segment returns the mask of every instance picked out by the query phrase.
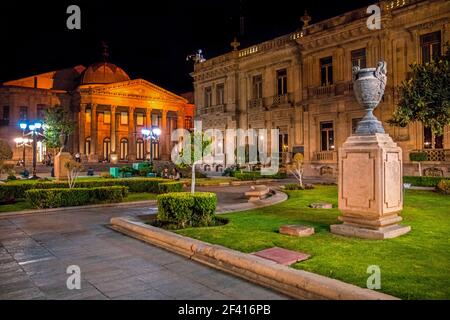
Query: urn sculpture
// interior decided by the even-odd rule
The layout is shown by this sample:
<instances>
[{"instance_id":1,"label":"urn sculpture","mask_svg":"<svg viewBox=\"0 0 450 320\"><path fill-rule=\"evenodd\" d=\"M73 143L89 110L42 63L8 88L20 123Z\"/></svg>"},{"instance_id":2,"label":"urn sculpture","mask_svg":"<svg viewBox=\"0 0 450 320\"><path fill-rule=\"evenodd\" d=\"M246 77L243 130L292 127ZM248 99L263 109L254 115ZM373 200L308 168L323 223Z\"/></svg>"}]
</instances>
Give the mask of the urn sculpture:
<instances>
[{"instance_id":1,"label":"urn sculpture","mask_svg":"<svg viewBox=\"0 0 450 320\"><path fill-rule=\"evenodd\" d=\"M384 130L381 122L376 119L373 112L382 99L386 85L387 77L387 70L385 61L380 61L377 68L369 68L361 69L357 67L353 69L354 90L357 102L366 110L366 115L359 123L355 134L349 137L339 150L339 187L339 209L341 213L339 219L343 224L331 225L331 232L339 235L371 239L383 239L394 238L409 232L412 228L398 224L403 220L399 213L403 210L402 151Z\"/></svg>"}]
</instances>

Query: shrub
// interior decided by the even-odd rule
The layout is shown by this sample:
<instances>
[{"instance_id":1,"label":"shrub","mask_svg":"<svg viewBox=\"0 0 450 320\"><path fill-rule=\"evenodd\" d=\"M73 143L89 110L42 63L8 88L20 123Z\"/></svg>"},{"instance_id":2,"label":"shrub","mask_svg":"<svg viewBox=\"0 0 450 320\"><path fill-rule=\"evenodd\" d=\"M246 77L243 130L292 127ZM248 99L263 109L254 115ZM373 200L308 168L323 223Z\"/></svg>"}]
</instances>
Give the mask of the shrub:
<instances>
[{"instance_id":1,"label":"shrub","mask_svg":"<svg viewBox=\"0 0 450 320\"><path fill-rule=\"evenodd\" d=\"M0 139L0 161L6 160L10 160L12 158L13 154L12 150L10 146L6 140L2 139Z\"/></svg>"},{"instance_id":2,"label":"shrub","mask_svg":"<svg viewBox=\"0 0 450 320\"><path fill-rule=\"evenodd\" d=\"M428 161L428 157L427 153L421 152L413 152L409 154L410 161L417 162L419 162Z\"/></svg>"},{"instance_id":3,"label":"shrub","mask_svg":"<svg viewBox=\"0 0 450 320\"><path fill-rule=\"evenodd\" d=\"M189 226L209 226L213 220L217 204L217 196L213 193L169 193L167 194L159 195L157 199L158 201L158 210L157 221L173 223L179 228L185 228Z\"/></svg>"},{"instance_id":4,"label":"shrub","mask_svg":"<svg viewBox=\"0 0 450 320\"><path fill-rule=\"evenodd\" d=\"M167 193L182 192L183 188L183 184L180 182L168 182L164 183L160 183L158 187L159 189L158 193L163 194L163 193Z\"/></svg>"},{"instance_id":5,"label":"shrub","mask_svg":"<svg viewBox=\"0 0 450 320\"><path fill-rule=\"evenodd\" d=\"M442 177L437 177L421 176L423 177L417 176L405 176L403 179L405 183L409 183L415 186L428 187L436 187L438 184L442 179ZM443 180L447 180L449 179L445 179Z\"/></svg>"},{"instance_id":6,"label":"shrub","mask_svg":"<svg viewBox=\"0 0 450 320\"><path fill-rule=\"evenodd\" d=\"M104 179L113 179L114 177L109 173L102 173L100 177Z\"/></svg>"},{"instance_id":7,"label":"shrub","mask_svg":"<svg viewBox=\"0 0 450 320\"><path fill-rule=\"evenodd\" d=\"M27 190L25 193L25 198L33 208L37 208L41 209L46 208L55 208L71 206L76 206L99 203L112 203L121 202L127 194L127 188L122 186L115 186L111 187L85 188L73 188L39 189Z\"/></svg>"},{"instance_id":8,"label":"shrub","mask_svg":"<svg viewBox=\"0 0 450 320\"><path fill-rule=\"evenodd\" d=\"M128 187L129 192L134 193L141 193L145 192L152 193L159 193L159 184L167 182L167 180L155 178L144 178L122 179L103 179L82 180L77 182L77 188L93 188L98 187L121 186ZM13 182L15 181L0 185L0 198L15 199L24 198L25 194L25 191L32 189L45 189L66 188L70 187L67 182L41 181L33 182L29 181L21 182Z\"/></svg>"},{"instance_id":9,"label":"shrub","mask_svg":"<svg viewBox=\"0 0 450 320\"><path fill-rule=\"evenodd\" d=\"M119 169L119 173L124 177L128 175L129 175L133 176L138 174L138 170L135 170L133 167L129 166L124 166Z\"/></svg>"},{"instance_id":10,"label":"shrub","mask_svg":"<svg viewBox=\"0 0 450 320\"><path fill-rule=\"evenodd\" d=\"M450 180L444 179L443 179L438 183L437 188L437 190L442 193L445 194L450 195Z\"/></svg>"},{"instance_id":11,"label":"shrub","mask_svg":"<svg viewBox=\"0 0 450 320\"><path fill-rule=\"evenodd\" d=\"M299 184L292 183L290 184L286 184L284 188L284 189L288 191L303 190L310 190L314 189L314 186L309 184L305 184L304 186L299 185Z\"/></svg>"}]
</instances>

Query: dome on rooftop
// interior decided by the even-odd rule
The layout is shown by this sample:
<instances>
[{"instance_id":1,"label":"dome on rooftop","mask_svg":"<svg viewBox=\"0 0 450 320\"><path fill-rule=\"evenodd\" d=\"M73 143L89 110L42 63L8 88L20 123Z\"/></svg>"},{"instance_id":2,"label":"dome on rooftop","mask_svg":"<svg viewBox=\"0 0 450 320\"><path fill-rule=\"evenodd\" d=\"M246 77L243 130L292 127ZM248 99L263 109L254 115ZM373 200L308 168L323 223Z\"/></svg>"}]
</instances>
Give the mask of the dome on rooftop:
<instances>
[{"instance_id":1,"label":"dome on rooftop","mask_svg":"<svg viewBox=\"0 0 450 320\"><path fill-rule=\"evenodd\" d=\"M126 81L130 81L130 78L124 70L117 66L111 63L105 62L93 64L86 69L82 77L81 84L107 84Z\"/></svg>"}]
</instances>

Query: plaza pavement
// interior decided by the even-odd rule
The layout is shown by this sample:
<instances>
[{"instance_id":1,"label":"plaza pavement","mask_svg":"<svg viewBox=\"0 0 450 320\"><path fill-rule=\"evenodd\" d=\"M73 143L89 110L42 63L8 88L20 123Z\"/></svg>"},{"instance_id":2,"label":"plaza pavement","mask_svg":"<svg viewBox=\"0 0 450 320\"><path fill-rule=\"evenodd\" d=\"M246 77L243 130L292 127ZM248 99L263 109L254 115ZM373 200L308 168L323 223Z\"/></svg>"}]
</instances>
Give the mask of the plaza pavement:
<instances>
[{"instance_id":1,"label":"plaza pavement","mask_svg":"<svg viewBox=\"0 0 450 320\"><path fill-rule=\"evenodd\" d=\"M109 207L43 214L19 216L14 218L0 219L0 300L9 299L233 299L286 299L282 295L232 276L199 264L190 260L113 231L107 227L111 217L126 215L139 215L151 213L151 207L115 208ZM81 269L81 290L68 290L66 284L67 279L66 268L71 265L78 265ZM248 187L231 187L224 192L219 192L219 204L234 203L245 199L238 200L243 189ZM197 188L202 191L212 188Z\"/></svg>"}]
</instances>

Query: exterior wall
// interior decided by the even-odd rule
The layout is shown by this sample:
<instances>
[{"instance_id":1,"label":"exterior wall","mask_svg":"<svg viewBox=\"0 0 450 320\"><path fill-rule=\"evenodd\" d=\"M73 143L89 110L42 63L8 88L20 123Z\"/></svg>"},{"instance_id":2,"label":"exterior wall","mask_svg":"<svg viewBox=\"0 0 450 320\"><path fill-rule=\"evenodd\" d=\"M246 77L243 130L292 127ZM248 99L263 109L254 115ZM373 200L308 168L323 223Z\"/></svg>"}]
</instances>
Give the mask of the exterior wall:
<instances>
[{"instance_id":1,"label":"exterior wall","mask_svg":"<svg viewBox=\"0 0 450 320\"><path fill-rule=\"evenodd\" d=\"M399 2L383 1L379 3L382 10L382 30L368 30L366 23L369 16L364 8L309 26L292 34L196 64L193 75L198 119L202 120L204 128L264 128L279 128L281 132L289 135L288 151L283 156L283 162L288 163L293 153L304 151L307 176L337 176L337 150L352 133L352 119L362 118L365 113L357 103L353 93L351 51L366 48L367 67L375 67L380 58L388 62L388 83L383 101L374 112L387 131L402 148L406 174L414 174L416 165L409 162L410 151L424 149L423 126L419 123L411 123L407 128L391 127L385 122L391 117L398 99L397 87L408 77L410 63L421 62L420 35L441 30L441 47L450 40L450 2L443 0L432 0L418 1L408 0L402 6ZM325 152L321 150L320 122L332 121L335 138L335 149ZM276 71L285 67L288 72L288 97L284 103L276 99ZM331 56L333 60L333 85L321 86L320 59ZM263 77L263 104L251 103L252 77L259 74ZM226 106L215 107L214 87L221 82L225 82ZM426 165L438 167L445 174L449 174L450 162L450 151L446 151L446 161L430 162ZM209 108L204 107L204 90L207 86L213 88L213 106ZM444 133L444 149L450 150L450 127Z\"/></svg>"}]
</instances>

